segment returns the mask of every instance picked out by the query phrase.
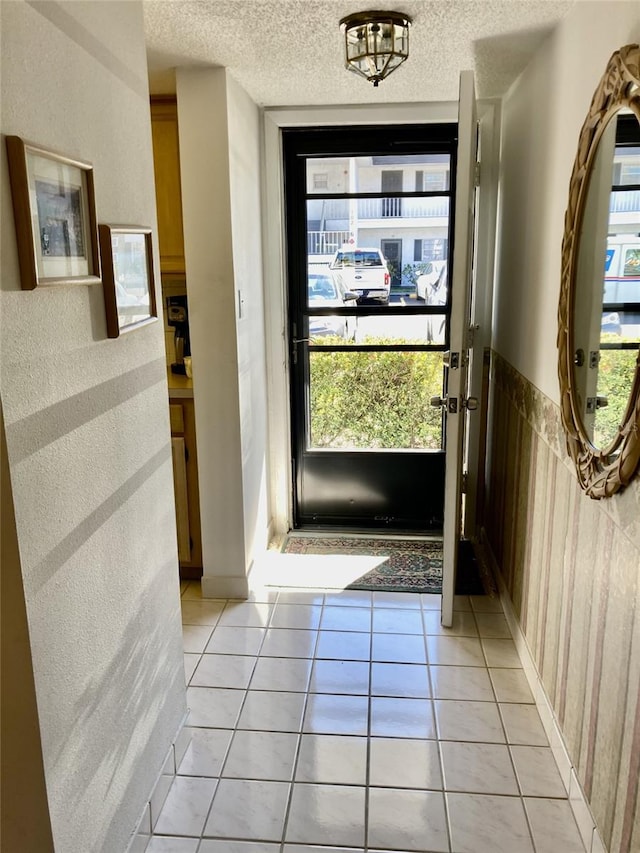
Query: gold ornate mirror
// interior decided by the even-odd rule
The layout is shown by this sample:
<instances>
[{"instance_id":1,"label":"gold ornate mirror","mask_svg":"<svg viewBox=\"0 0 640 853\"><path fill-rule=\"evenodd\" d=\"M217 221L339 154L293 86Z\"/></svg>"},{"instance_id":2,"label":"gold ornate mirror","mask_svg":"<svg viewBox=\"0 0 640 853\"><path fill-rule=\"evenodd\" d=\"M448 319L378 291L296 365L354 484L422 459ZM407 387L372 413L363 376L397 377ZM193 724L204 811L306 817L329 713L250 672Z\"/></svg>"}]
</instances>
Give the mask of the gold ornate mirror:
<instances>
[{"instance_id":1,"label":"gold ornate mirror","mask_svg":"<svg viewBox=\"0 0 640 853\"><path fill-rule=\"evenodd\" d=\"M614 52L593 98L579 137L578 149L571 177L563 243L558 339L562 421L565 429L568 451L575 464L581 487L594 499L610 496L629 483L637 470L640 454L640 46L633 44Z\"/></svg>"}]
</instances>

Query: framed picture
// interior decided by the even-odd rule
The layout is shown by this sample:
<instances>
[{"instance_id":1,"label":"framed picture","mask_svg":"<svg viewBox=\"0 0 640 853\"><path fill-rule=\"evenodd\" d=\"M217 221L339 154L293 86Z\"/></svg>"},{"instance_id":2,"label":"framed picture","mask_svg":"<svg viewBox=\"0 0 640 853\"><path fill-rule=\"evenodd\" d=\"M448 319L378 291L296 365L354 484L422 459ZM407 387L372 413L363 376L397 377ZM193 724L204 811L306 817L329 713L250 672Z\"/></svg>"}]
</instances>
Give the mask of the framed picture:
<instances>
[{"instance_id":1,"label":"framed picture","mask_svg":"<svg viewBox=\"0 0 640 853\"><path fill-rule=\"evenodd\" d=\"M92 284L101 282L92 164L77 161L27 142L16 136L6 136L6 142L22 288L30 291L39 286L69 284Z\"/></svg>"},{"instance_id":2,"label":"framed picture","mask_svg":"<svg viewBox=\"0 0 640 853\"><path fill-rule=\"evenodd\" d=\"M119 226L100 224L99 229L100 251L108 336L114 339L124 332L140 327L157 319L157 311L154 281L151 229L137 226Z\"/></svg>"}]
</instances>

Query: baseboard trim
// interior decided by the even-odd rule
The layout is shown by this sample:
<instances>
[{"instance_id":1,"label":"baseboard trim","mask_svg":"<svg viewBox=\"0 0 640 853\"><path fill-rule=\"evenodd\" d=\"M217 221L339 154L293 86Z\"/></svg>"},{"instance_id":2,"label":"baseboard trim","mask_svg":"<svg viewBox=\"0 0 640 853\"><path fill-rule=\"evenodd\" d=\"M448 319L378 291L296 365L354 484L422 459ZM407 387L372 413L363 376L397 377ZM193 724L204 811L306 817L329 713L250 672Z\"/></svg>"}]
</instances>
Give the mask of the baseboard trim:
<instances>
[{"instance_id":1,"label":"baseboard trim","mask_svg":"<svg viewBox=\"0 0 640 853\"><path fill-rule=\"evenodd\" d=\"M191 738L190 730L186 726L188 710L182 720L165 758L162 768L154 785L151 793L144 807L135 832L127 849L127 853L144 853L148 845L159 816L180 764L189 745Z\"/></svg>"},{"instance_id":2,"label":"baseboard trim","mask_svg":"<svg viewBox=\"0 0 640 853\"><path fill-rule=\"evenodd\" d=\"M502 606L508 623L531 690L563 782L581 836L587 853L606 853L606 848L600 836L587 799L582 789L572 760L564 740L561 729L550 701L548 697L509 595L496 558L483 528L478 543L483 558L488 564L496 581Z\"/></svg>"},{"instance_id":3,"label":"baseboard trim","mask_svg":"<svg viewBox=\"0 0 640 853\"><path fill-rule=\"evenodd\" d=\"M204 574L201 580L202 598L230 599L247 599L249 594L248 576L232 576L210 575Z\"/></svg>"}]
</instances>

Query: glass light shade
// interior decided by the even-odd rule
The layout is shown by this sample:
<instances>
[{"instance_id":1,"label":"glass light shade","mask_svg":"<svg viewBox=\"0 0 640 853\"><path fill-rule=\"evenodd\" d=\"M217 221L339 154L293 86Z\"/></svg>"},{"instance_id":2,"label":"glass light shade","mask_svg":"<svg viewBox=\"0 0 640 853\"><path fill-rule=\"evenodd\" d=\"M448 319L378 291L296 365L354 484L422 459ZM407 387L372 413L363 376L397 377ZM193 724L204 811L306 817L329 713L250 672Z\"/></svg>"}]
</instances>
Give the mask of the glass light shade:
<instances>
[{"instance_id":1,"label":"glass light shade","mask_svg":"<svg viewBox=\"0 0 640 853\"><path fill-rule=\"evenodd\" d=\"M380 81L386 77L407 59L409 51L409 27L412 19L402 13L369 11L354 14L341 19L340 26L344 29L346 68L364 77L377 87Z\"/></svg>"}]
</instances>

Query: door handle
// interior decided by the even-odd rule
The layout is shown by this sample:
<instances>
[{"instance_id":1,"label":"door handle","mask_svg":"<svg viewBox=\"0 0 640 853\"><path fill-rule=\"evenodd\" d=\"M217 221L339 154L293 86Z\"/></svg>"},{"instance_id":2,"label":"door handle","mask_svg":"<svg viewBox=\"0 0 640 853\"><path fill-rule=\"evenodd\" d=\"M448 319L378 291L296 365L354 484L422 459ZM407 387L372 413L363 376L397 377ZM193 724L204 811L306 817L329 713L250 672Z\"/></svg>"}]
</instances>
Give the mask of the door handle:
<instances>
[{"instance_id":1,"label":"door handle","mask_svg":"<svg viewBox=\"0 0 640 853\"><path fill-rule=\"evenodd\" d=\"M438 408L443 407L447 408L450 413L455 414L457 407L452 408L448 403L449 399L447 396L443 397L435 396L430 398L430 406ZM479 403L478 399L475 397L469 397L465 399L462 399L461 406L469 411L473 411L477 410Z\"/></svg>"},{"instance_id":2,"label":"door handle","mask_svg":"<svg viewBox=\"0 0 640 853\"><path fill-rule=\"evenodd\" d=\"M437 408L442 407L449 414L457 414L458 410L458 402L457 397L450 397L448 396L442 397L435 396L430 398L430 405Z\"/></svg>"},{"instance_id":3,"label":"door handle","mask_svg":"<svg viewBox=\"0 0 640 853\"><path fill-rule=\"evenodd\" d=\"M305 342L310 342L311 338L307 338L301 339L293 338L292 343L295 345Z\"/></svg>"}]
</instances>

